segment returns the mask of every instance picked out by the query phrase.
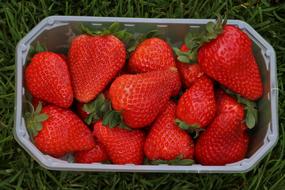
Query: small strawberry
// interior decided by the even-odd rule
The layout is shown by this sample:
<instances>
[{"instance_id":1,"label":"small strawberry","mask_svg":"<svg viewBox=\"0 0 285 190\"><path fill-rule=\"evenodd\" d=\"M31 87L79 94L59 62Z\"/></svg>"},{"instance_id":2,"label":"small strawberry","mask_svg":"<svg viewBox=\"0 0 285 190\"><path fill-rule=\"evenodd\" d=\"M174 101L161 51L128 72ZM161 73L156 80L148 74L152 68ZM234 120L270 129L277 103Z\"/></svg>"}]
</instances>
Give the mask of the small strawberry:
<instances>
[{"instance_id":1,"label":"small strawberry","mask_svg":"<svg viewBox=\"0 0 285 190\"><path fill-rule=\"evenodd\" d=\"M95 123L94 128L93 134L98 140L106 149L107 153L114 164L141 164L143 161L143 147L145 138L143 132L138 130L130 130L124 129L117 127L111 128L108 126L104 126L100 120L99 122Z\"/></svg>"},{"instance_id":2,"label":"small strawberry","mask_svg":"<svg viewBox=\"0 0 285 190\"><path fill-rule=\"evenodd\" d=\"M235 101L234 99L224 94L219 98L218 103L218 114L207 130L200 135L197 142L195 146L195 157L198 162L205 165L223 165L241 160L245 157L247 151L249 139L247 132L247 128L245 124L243 124L243 119L244 113L243 106Z\"/></svg>"},{"instance_id":3,"label":"small strawberry","mask_svg":"<svg viewBox=\"0 0 285 190\"><path fill-rule=\"evenodd\" d=\"M116 37L110 31L106 32L102 32L102 34L89 35L83 34L76 37L72 42L70 47L68 56L69 60L69 65L74 91L75 97L78 101L86 103L90 101L96 97L111 81L123 67L125 63L126 59L126 50L123 42Z\"/></svg>"},{"instance_id":4,"label":"small strawberry","mask_svg":"<svg viewBox=\"0 0 285 190\"><path fill-rule=\"evenodd\" d=\"M161 39L156 37L152 37L141 42L136 48L134 52L132 52L128 65L129 66L129 70L134 73L139 73L160 70L164 70L169 68L175 66L175 60L174 55L172 49L168 43Z\"/></svg>"},{"instance_id":5,"label":"small strawberry","mask_svg":"<svg viewBox=\"0 0 285 190\"><path fill-rule=\"evenodd\" d=\"M173 160L180 156L182 160L183 159L192 159L194 151L194 145L192 140L188 133L177 126L174 121L175 117L176 106L174 102L169 102L165 109L156 120L153 125L148 135L144 146L144 150L145 154L149 160Z\"/></svg>"},{"instance_id":6,"label":"small strawberry","mask_svg":"<svg viewBox=\"0 0 285 190\"><path fill-rule=\"evenodd\" d=\"M100 144L96 144L95 147L89 150L79 151L80 152L75 152L75 162L80 163L88 163L99 162L103 162L108 160L108 156L106 152L104 147Z\"/></svg>"},{"instance_id":7,"label":"small strawberry","mask_svg":"<svg viewBox=\"0 0 285 190\"><path fill-rule=\"evenodd\" d=\"M204 74L199 64L192 64L181 62L178 60L176 63L178 70L182 79L182 80L186 86L187 87L189 88L197 79L204 75ZM189 50L186 45L187 44L183 44L180 49L181 52L185 52L189 51Z\"/></svg>"},{"instance_id":8,"label":"small strawberry","mask_svg":"<svg viewBox=\"0 0 285 190\"><path fill-rule=\"evenodd\" d=\"M180 98L178 102L177 110L176 111L176 115L178 119L183 121L187 124L191 126L197 126L203 128L205 127L211 122L215 115L216 109L216 104L214 95L213 82L205 76L196 81Z\"/></svg>"},{"instance_id":9,"label":"small strawberry","mask_svg":"<svg viewBox=\"0 0 285 190\"><path fill-rule=\"evenodd\" d=\"M174 67L174 70L172 69L161 71L154 71L146 73L130 75L123 75L117 78L112 84L109 91L110 97L112 103L112 107L118 112L120 112L125 123L127 125L132 128L141 128L146 126L150 124L154 121L157 116L164 108L174 91L177 91L177 81L180 81L179 76L177 71Z\"/></svg>"},{"instance_id":10,"label":"small strawberry","mask_svg":"<svg viewBox=\"0 0 285 190\"><path fill-rule=\"evenodd\" d=\"M39 150L46 154L57 157L60 157L67 153L91 149L95 146L91 131L87 127L72 111L64 109L51 105L45 106L41 111L41 102L34 113L27 114L27 127L31 134L33 138L35 144Z\"/></svg>"},{"instance_id":11,"label":"small strawberry","mask_svg":"<svg viewBox=\"0 0 285 190\"><path fill-rule=\"evenodd\" d=\"M29 91L33 97L40 99L46 102L51 103L64 108L68 108L72 104L73 100L73 92L67 64L58 54L52 52L44 51L46 52L41 52L34 55L30 62L27 66L25 70L25 80L26 86Z\"/></svg>"},{"instance_id":12,"label":"small strawberry","mask_svg":"<svg viewBox=\"0 0 285 190\"><path fill-rule=\"evenodd\" d=\"M248 35L236 26L231 25L227 25L220 19L218 19L217 23L210 22L205 26L205 31L200 33L189 38L190 50L192 50L191 58L193 63L197 57L199 64L204 72L209 76L234 92L250 100L257 100L263 95L263 89L261 77L259 69L254 56L252 46L253 48L252 42Z\"/></svg>"}]
</instances>

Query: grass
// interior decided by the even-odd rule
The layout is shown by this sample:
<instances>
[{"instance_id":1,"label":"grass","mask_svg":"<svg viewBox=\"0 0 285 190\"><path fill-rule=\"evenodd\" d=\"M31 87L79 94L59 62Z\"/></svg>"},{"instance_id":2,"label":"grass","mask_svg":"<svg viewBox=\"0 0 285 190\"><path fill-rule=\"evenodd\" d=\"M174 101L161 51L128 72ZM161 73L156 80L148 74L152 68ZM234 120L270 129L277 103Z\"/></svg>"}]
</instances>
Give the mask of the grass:
<instances>
[{"instance_id":1,"label":"grass","mask_svg":"<svg viewBox=\"0 0 285 190\"><path fill-rule=\"evenodd\" d=\"M252 0L245 1L239 0L159 0L153 1L141 0L89 1L85 0L71 1L24 0L20 1L12 0L0 0L0 127L0 190L11 189L91 189L174 189L178 190L187 189L198 189L203 190L220 189L277 190L285 189L285 109L285 8L285 4L280 1ZM82 15L132 17L207 18L214 18L216 13L225 11L229 13L229 18L245 20L251 25L274 46L277 56L279 87L279 111L280 133L278 144L270 154L253 170L245 174L144 174L122 173L96 173L48 171L39 166L14 140L12 134L14 105L15 71L15 47L18 41L34 26L43 18L50 15Z\"/></svg>"}]
</instances>

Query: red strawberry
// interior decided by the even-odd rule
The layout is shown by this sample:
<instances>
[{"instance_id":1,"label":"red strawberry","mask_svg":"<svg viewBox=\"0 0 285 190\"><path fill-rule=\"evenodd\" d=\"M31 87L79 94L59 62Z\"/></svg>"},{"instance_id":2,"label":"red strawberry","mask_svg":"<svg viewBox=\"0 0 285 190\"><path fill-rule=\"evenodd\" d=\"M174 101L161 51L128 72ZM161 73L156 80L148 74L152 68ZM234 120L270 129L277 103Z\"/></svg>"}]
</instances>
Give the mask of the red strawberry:
<instances>
[{"instance_id":1,"label":"red strawberry","mask_svg":"<svg viewBox=\"0 0 285 190\"><path fill-rule=\"evenodd\" d=\"M198 63L202 68L205 73L217 81L231 90L250 100L256 100L260 98L263 94L263 90L261 78L258 66L254 57L252 47L252 42L246 33L245 33L236 26L226 25L221 28L221 33L217 35L217 37L209 42L202 45L198 52Z\"/></svg>"},{"instance_id":2,"label":"red strawberry","mask_svg":"<svg viewBox=\"0 0 285 190\"><path fill-rule=\"evenodd\" d=\"M175 117L176 106L174 102L169 102L164 112L157 118L150 131L148 135L144 146L144 150L145 154L149 160L173 160L180 156L183 158L187 158L192 159L194 151L194 146L193 142L191 138L186 131L184 131L177 126L174 121Z\"/></svg>"},{"instance_id":3,"label":"red strawberry","mask_svg":"<svg viewBox=\"0 0 285 190\"><path fill-rule=\"evenodd\" d=\"M135 50L131 55L129 62L129 70L132 72L137 73L153 71L160 70L168 69L169 68L175 66L175 61L173 52L171 47L164 40L157 38L153 37L145 40L139 44L137 48Z\"/></svg>"},{"instance_id":4,"label":"red strawberry","mask_svg":"<svg viewBox=\"0 0 285 190\"><path fill-rule=\"evenodd\" d=\"M113 108L117 111L121 112L124 121L129 127L136 128L141 128L146 126L152 123L157 116L164 108L174 91L177 91L177 81L180 80L177 70L166 70L162 71L153 71L151 72L133 75L123 75L117 78L112 84L109 91L110 97L112 104Z\"/></svg>"},{"instance_id":5,"label":"red strawberry","mask_svg":"<svg viewBox=\"0 0 285 190\"><path fill-rule=\"evenodd\" d=\"M187 87L189 88L197 79L204 75L203 71L202 71L200 66L198 65L200 64L189 64L178 61L177 60L176 64L179 72L181 76L182 80L186 86ZM189 51L189 50L185 44L183 44L180 49L181 52L185 52Z\"/></svg>"},{"instance_id":6,"label":"red strawberry","mask_svg":"<svg viewBox=\"0 0 285 190\"><path fill-rule=\"evenodd\" d=\"M227 95L223 95L218 102L218 107L219 113L207 130L200 135L197 142L195 146L195 157L198 162L205 165L223 165L234 162L238 161L244 158L246 154L248 146L249 138L246 125L242 123L244 114L243 106L238 103L232 98Z\"/></svg>"},{"instance_id":7,"label":"red strawberry","mask_svg":"<svg viewBox=\"0 0 285 190\"><path fill-rule=\"evenodd\" d=\"M25 73L25 78L26 86L29 91L32 95L32 96L42 100L46 102L54 104L61 107L68 108L72 104L73 98L73 92L67 65L65 61L57 54L52 52L46 52L41 52L34 55L31 61L26 68Z\"/></svg>"},{"instance_id":8,"label":"red strawberry","mask_svg":"<svg viewBox=\"0 0 285 190\"><path fill-rule=\"evenodd\" d=\"M72 111L64 109L51 105L46 106L41 110L41 103L37 108L35 113L30 114L29 118L27 121L28 130L30 131L33 136L34 142L37 147L44 153L57 157L63 156L65 154L70 152L86 150L90 149L94 147L94 140L90 131L87 127Z\"/></svg>"},{"instance_id":9,"label":"red strawberry","mask_svg":"<svg viewBox=\"0 0 285 190\"><path fill-rule=\"evenodd\" d=\"M185 122L189 125L197 125L202 128L206 127L212 120L214 118L216 109L216 104L214 94L213 84L211 80L204 76L196 81L180 98L178 102L176 113L177 118Z\"/></svg>"},{"instance_id":10,"label":"red strawberry","mask_svg":"<svg viewBox=\"0 0 285 190\"><path fill-rule=\"evenodd\" d=\"M69 65L74 91L75 97L78 101L86 103L90 101L96 97L108 84L117 74L123 67L126 59L126 51L123 43L119 39L112 35L97 35L93 36L89 35L80 35L75 38L72 42L69 51Z\"/></svg>"},{"instance_id":11,"label":"red strawberry","mask_svg":"<svg viewBox=\"0 0 285 190\"><path fill-rule=\"evenodd\" d=\"M78 152L75 153L75 162L80 163L88 163L99 162L103 162L108 160L108 156L106 152L104 147L100 144L96 144L95 147L89 150L86 150Z\"/></svg>"},{"instance_id":12,"label":"red strawberry","mask_svg":"<svg viewBox=\"0 0 285 190\"><path fill-rule=\"evenodd\" d=\"M117 127L112 128L103 125L101 120L94 125L94 130L93 134L104 147L105 147L107 152L110 157L111 161L115 164L141 164L143 161L143 155L144 135L142 131L136 130L130 130L124 129Z\"/></svg>"}]
</instances>

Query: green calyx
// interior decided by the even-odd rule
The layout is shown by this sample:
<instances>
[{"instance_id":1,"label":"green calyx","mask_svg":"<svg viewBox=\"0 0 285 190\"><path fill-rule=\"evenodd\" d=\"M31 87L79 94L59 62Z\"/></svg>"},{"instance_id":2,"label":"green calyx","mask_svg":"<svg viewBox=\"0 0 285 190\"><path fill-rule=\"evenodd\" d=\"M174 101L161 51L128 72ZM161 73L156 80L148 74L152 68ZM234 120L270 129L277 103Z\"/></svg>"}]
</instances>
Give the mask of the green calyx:
<instances>
[{"instance_id":1,"label":"green calyx","mask_svg":"<svg viewBox=\"0 0 285 190\"><path fill-rule=\"evenodd\" d=\"M26 122L28 131L32 137L33 137L37 136L38 132L42 130L42 122L48 119L48 115L44 113L41 113L42 108L42 104L40 101L35 111L33 107L30 102L29 104L32 108L32 111L25 114Z\"/></svg>"},{"instance_id":2,"label":"green calyx","mask_svg":"<svg viewBox=\"0 0 285 190\"><path fill-rule=\"evenodd\" d=\"M127 45L128 46L127 50L129 53L135 50L138 45L139 44L143 41L149 38L155 38L153 37L161 38L163 37L161 33L157 30L152 30L146 33L144 33L132 38Z\"/></svg>"},{"instance_id":3,"label":"green calyx","mask_svg":"<svg viewBox=\"0 0 285 190\"><path fill-rule=\"evenodd\" d=\"M185 130L191 133L194 133L194 137L192 138L197 138L199 136L200 132L204 131L205 129L200 127L200 125L196 124L194 124L190 125L183 121L179 119L175 119L175 121L176 125L183 130Z\"/></svg>"},{"instance_id":4,"label":"green calyx","mask_svg":"<svg viewBox=\"0 0 285 190\"><path fill-rule=\"evenodd\" d=\"M222 17L218 16L216 23L212 22L208 22L205 26L206 27L202 27L200 32L199 33L195 33L189 32L186 36L184 40L184 42L189 50L185 52L184 52L177 48L173 48L174 51L177 56L177 59L181 62L190 64L197 63L197 54L199 49L202 45L211 41L215 39L223 30L224 25L226 24L227 20L226 18L222 19Z\"/></svg>"},{"instance_id":5,"label":"green calyx","mask_svg":"<svg viewBox=\"0 0 285 190\"><path fill-rule=\"evenodd\" d=\"M85 123L89 125L93 122L95 122L101 119L102 119L102 124L111 128L113 128L117 126L121 128L127 129L131 129L124 123L121 113L112 109L111 101L105 98L105 97L102 93L100 94L99 94L95 100L89 103L83 105L83 109L84 111L89 113L88 117L85 119Z\"/></svg>"},{"instance_id":6,"label":"green calyx","mask_svg":"<svg viewBox=\"0 0 285 190\"><path fill-rule=\"evenodd\" d=\"M177 156L174 160L148 160L148 159L144 162L145 164L156 165L162 164L175 165L193 165L195 163L194 160L190 159L183 159L183 155L181 155Z\"/></svg>"},{"instance_id":7,"label":"green calyx","mask_svg":"<svg viewBox=\"0 0 285 190\"><path fill-rule=\"evenodd\" d=\"M32 46L29 51L29 55L32 56L36 54L37 53L43 52L48 50L47 49L47 48L41 44L39 44L41 43L37 41L35 45L36 46Z\"/></svg>"},{"instance_id":8,"label":"green calyx","mask_svg":"<svg viewBox=\"0 0 285 190\"><path fill-rule=\"evenodd\" d=\"M90 35L102 35L100 36L109 35L113 35L115 36L124 42L127 43L133 38L133 35L125 30L122 30L121 28L121 24L116 22L114 22L107 28L105 28L99 31L95 31L89 26L83 25L82 23L81 28L82 32L86 33Z\"/></svg>"},{"instance_id":9,"label":"green calyx","mask_svg":"<svg viewBox=\"0 0 285 190\"><path fill-rule=\"evenodd\" d=\"M250 129L254 128L257 122L258 118L258 112L256 103L240 96L240 95L233 92L227 89L225 89L225 92L231 96L237 99L238 103L244 105L245 113L246 113L245 122L248 128Z\"/></svg>"}]
</instances>

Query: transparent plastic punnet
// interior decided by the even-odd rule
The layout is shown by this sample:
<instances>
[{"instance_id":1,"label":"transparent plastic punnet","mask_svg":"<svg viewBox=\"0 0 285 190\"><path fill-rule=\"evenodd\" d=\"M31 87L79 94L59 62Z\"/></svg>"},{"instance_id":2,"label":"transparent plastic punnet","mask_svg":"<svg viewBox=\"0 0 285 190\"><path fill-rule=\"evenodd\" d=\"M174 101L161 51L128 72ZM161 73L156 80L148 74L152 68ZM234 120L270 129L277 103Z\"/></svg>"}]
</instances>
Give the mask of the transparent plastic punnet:
<instances>
[{"instance_id":1,"label":"transparent plastic punnet","mask_svg":"<svg viewBox=\"0 0 285 190\"><path fill-rule=\"evenodd\" d=\"M18 43L16 53L16 80L15 119L14 134L15 138L22 147L42 166L48 169L55 170L84 171L100 171L123 172L174 172L209 173L223 173L246 172L252 169L274 146L278 139L278 114L277 112L278 94L276 68L276 59L274 50L270 44L266 41L248 24L242 21L236 20L228 20L228 24L232 24L237 26L247 33L252 40L254 45L254 53L261 71L264 88L264 96L258 101L259 117L258 124L252 132L249 150L245 159L240 161L222 166L205 166L197 164L186 166L179 166L162 164L160 165L139 165L129 164L121 165L94 163L90 164L81 164L68 162L67 160L54 158L39 151L32 142L27 132L23 115L28 110L24 103L27 91L24 86L23 73L24 67L27 62L28 53L31 46L34 46L38 42L45 45L48 50L58 52L66 52L72 39L77 35L81 33L80 25L85 24L100 29L109 25L114 22L119 22L128 31L134 33L143 33L154 29L158 30L171 41L171 43L179 46L187 32L191 31L195 32L201 26L212 20L206 19L156 19L134 18L100 17L59 16L52 16L44 19L37 25Z\"/></svg>"}]
</instances>

